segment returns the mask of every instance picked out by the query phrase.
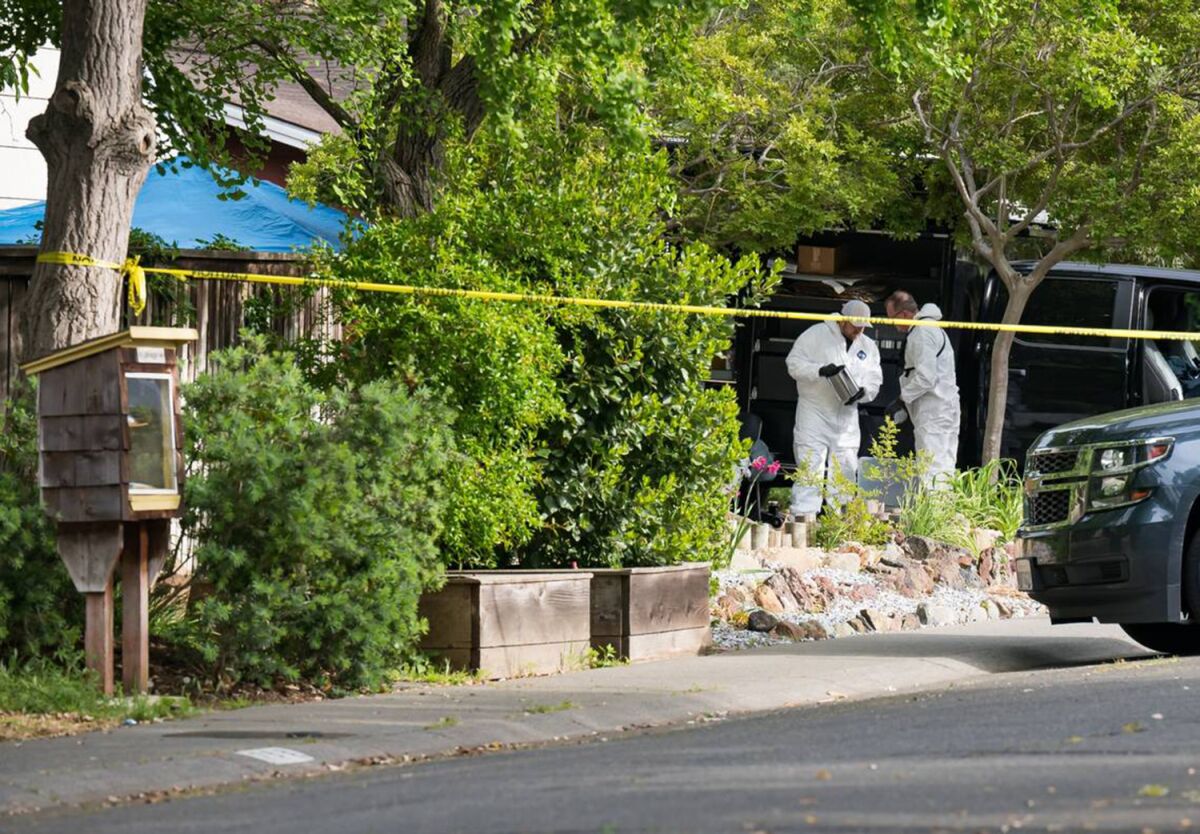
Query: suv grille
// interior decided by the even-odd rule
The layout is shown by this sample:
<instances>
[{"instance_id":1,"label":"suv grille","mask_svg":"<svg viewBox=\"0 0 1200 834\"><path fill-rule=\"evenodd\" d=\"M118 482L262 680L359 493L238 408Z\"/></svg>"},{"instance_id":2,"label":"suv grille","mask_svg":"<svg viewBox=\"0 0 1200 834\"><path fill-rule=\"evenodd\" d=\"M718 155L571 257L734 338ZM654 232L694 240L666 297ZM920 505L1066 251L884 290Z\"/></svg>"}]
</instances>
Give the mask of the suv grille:
<instances>
[{"instance_id":1,"label":"suv grille","mask_svg":"<svg viewBox=\"0 0 1200 834\"><path fill-rule=\"evenodd\" d=\"M1070 513L1072 489L1058 489L1034 494L1026 500L1026 514L1025 523L1030 526L1037 526L1062 522L1068 519Z\"/></svg>"},{"instance_id":2,"label":"suv grille","mask_svg":"<svg viewBox=\"0 0 1200 834\"><path fill-rule=\"evenodd\" d=\"M1064 451L1054 451L1036 452L1031 456L1029 467L1032 471L1042 474L1052 474L1072 471L1076 465L1079 454L1077 450L1068 450Z\"/></svg>"}]
</instances>

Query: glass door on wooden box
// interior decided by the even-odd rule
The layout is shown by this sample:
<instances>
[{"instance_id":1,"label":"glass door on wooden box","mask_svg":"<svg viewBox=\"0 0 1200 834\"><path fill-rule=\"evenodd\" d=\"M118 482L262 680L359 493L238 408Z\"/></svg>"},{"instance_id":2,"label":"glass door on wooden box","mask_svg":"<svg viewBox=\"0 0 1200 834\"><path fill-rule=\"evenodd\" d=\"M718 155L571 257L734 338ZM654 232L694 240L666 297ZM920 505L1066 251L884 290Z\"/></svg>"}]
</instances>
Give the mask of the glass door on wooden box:
<instances>
[{"instance_id":1,"label":"glass door on wooden box","mask_svg":"<svg viewBox=\"0 0 1200 834\"><path fill-rule=\"evenodd\" d=\"M177 489L175 462L175 434L173 404L172 378L170 374L130 372L126 374L129 411L128 420L130 441L129 464L129 490L131 494L175 493Z\"/></svg>"}]
</instances>

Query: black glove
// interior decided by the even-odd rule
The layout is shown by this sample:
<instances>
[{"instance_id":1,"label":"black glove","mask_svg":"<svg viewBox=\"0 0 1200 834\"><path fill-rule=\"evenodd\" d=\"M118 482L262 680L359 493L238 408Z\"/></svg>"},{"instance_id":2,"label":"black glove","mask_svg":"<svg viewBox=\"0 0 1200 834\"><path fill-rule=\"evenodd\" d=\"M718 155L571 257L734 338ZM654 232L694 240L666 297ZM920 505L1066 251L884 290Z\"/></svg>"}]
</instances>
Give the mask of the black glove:
<instances>
[{"instance_id":1,"label":"black glove","mask_svg":"<svg viewBox=\"0 0 1200 834\"><path fill-rule=\"evenodd\" d=\"M859 387L856 393L849 398L844 405L850 405L855 403L862 399L865 394L865 388Z\"/></svg>"},{"instance_id":2,"label":"black glove","mask_svg":"<svg viewBox=\"0 0 1200 834\"><path fill-rule=\"evenodd\" d=\"M822 377L829 378L839 373L846 366L838 364L831 363L824 366L819 369L819 375Z\"/></svg>"}]
</instances>

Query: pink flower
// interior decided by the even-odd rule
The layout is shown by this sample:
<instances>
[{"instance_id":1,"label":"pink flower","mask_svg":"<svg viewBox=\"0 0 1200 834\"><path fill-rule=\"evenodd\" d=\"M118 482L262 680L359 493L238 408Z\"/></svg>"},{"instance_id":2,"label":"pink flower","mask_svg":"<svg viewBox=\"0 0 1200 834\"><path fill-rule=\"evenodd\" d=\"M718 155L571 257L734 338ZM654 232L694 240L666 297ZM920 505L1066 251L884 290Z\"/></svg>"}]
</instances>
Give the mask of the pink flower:
<instances>
[{"instance_id":1,"label":"pink flower","mask_svg":"<svg viewBox=\"0 0 1200 834\"><path fill-rule=\"evenodd\" d=\"M776 475L779 471L781 467L781 463L777 461L770 464L767 468L768 474L772 476Z\"/></svg>"},{"instance_id":2,"label":"pink flower","mask_svg":"<svg viewBox=\"0 0 1200 834\"><path fill-rule=\"evenodd\" d=\"M761 471L768 466L765 456L759 456L752 461L751 466L755 471Z\"/></svg>"}]
</instances>

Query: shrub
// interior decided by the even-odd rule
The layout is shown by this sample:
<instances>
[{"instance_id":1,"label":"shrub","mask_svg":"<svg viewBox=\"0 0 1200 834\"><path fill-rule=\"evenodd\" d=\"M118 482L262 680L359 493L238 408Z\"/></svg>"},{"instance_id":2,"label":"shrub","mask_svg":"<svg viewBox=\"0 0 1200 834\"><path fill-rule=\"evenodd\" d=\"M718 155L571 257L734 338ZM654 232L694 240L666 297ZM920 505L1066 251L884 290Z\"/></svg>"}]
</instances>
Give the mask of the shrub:
<instances>
[{"instance_id":1,"label":"shrub","mask_svg":"<svg viewBox=\"0 0 1200 834\"><path fill-rule=\"evenodd\" d=\"M328 371L362 380L400 371L443 394L457 410L456 436L470 463L456 482L443 545L449 563L484 567L515 562L527 566L655 565L721 557L727 535L728 483L741 451L732 391L706 391L702 384L713 356L727 347L733 330L729 320L653 312L362 294L345 296L342 309L354 339ZM648 150L616 151L589 130L559 136L553 126L530 126L526 144L482 134L452 155L446 190L431 215L374 226L327 267L332 277L446 287L516 291L599 298L717 305L759 280L757 259L732 262L700 245L670 245L667 223L676 193L664 157Z\"/></svg>"},{"instance_id":2,"label":"shrub","mask_svg":"<svg viewBox=\"0 0 1200 834\"><path fill-rule=\"evenodd\" d=\"M65 567L57 555L54 526L40 506L37 482L37 423L34 392L29 386L0 408L0 652L0 656L20 659L53 654L64 660L78 657L82 622L82 597L75 591Z\"/></svg>"},{"instance_id":3,"label":"shrub","mask_svg":"<svg viewBox=\"0 0 1200 834\"><path fill-rule=\"evenodd\" d=\"M448 430L450 414L420 389L411 393L397 381L380 380L355 389L336 387L322 393L305 380L290 355L263 352L263 339L253 336L247 344L214 357L214 370L185 389L185 418L192 475L186 486L185 531L196 538L196 575L211 591L195 605L188 622L192 645L217 685L246 679L264 685L297 678L347 688L376 685L403 663L422 630L416 611L420 592L439 581L440 565L435 545L444 507L442 480L459 465Z\"/></svg>"}]
</instances>

